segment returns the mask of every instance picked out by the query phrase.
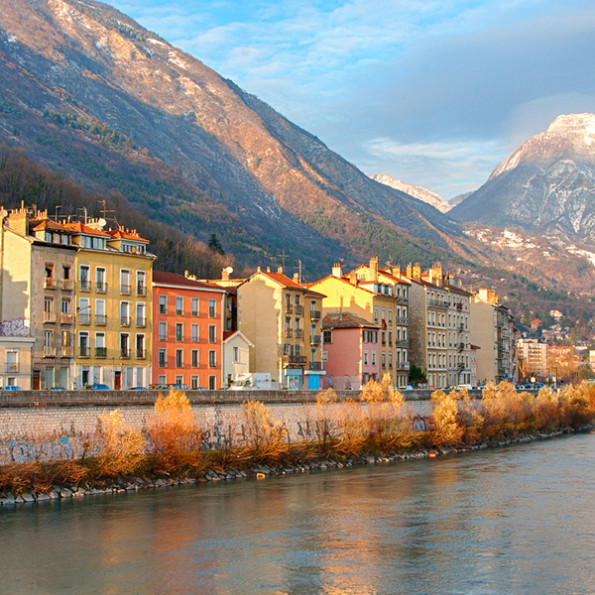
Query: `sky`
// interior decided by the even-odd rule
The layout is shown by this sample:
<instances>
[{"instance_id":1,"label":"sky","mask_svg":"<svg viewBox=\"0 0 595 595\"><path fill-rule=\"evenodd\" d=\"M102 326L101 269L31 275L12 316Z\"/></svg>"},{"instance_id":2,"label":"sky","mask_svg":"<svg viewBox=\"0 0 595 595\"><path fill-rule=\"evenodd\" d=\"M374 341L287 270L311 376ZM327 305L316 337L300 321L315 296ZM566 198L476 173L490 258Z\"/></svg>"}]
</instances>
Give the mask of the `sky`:
<instances>
[{"instance_id":1,"label":"sky","mask_svg":"<svg viewBox=\"0 0 595 595\"><path fill-rule=\"evenodd\" d=\"M595 2L582 0L261 0L105 0L111 5L259 98L309 132L367 174L384 173L438 193L447 200L460 193L471 191L482 185L500 162L525 140L542 131L560 114L595 112Z\"/></svg>"}]
</instances>

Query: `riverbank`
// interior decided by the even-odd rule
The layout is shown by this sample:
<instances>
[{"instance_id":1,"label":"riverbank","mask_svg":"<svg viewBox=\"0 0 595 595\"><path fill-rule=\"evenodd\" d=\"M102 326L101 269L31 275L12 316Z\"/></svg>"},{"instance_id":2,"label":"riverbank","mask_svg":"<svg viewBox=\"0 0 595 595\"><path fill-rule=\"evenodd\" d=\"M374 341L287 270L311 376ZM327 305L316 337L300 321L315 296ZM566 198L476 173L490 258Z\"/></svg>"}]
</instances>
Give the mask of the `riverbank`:
<instances>
[{"instance_id":1,"label":"riverbank","mask_svg":"<svg viewBox=\"0 0 595 595\"><path fill-rule=\"evenodd\" d=\"M118 409L102 413L98 418L95 440L83 443L82 455L65 460L25 463L0 466L0 505L8 506L20 503L153 488L162 486L278 475L439 456L532 441L591 429L595 423L595 388L584 383L555 392L545 387L536 395L516 391L509 383L485 388L481 400L472 399L466 390L449 392L435 391L431 398L432 414L424 417L412 415L412 409L388 380L369 383L356 398L339 402L333 390L318 393L311 418L302 421L304 430L301 441L293 442L285 423L275 417L268 407L257 401L243 402L240 416L213 428L201 426L188 398L180 390L158 398L142 432L127 425ZM205 441L206 436L215 437L214 445Z\"/></svg>"}]
</instances>

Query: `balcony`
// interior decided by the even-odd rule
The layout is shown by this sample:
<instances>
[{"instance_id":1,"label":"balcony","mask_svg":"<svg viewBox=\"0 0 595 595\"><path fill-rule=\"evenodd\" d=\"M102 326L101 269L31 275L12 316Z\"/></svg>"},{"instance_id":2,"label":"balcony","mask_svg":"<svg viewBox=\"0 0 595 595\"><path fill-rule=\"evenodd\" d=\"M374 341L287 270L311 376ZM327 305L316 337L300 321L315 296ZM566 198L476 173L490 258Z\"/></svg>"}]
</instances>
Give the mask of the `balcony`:
<instances>
[{"instance_id":1,"label":"balcony","mask_svg":"<svg viewBox=\"0 0 595 595\"><path fill-rule=\"evenodd\" d=\"M65 324L72 325L74 321L74 318L72 314L68 313L61 312L60 315L60 322L61 324Z\"/></svg>"},{"instance_id":2,"label":"balcony","mask_svg":"<svg viewBox=\"0 0 595 595\"><path fill-rule=\"evenodd\" d=\"M146 285L143 283L137 283L137 287L136 290L137 296L146 296Z\"/></svg>"},{"instance_id":3,"label":"balcony","mask_svg":"<svg viewBox=\"0 0 595 595\"><path fill-rule=\"evenodd\" d=\"M285 313L290 314L294 313L293 312L293 308L292 304L285 303Z\"/></svg>"},{"instance_id":4,"label":"balcony","mask_svg":"<svg viewBox=\"0 0 595 595\"><path fill-rule=\"evenodd\" d=\"M310 361L308 365L308 369L314 371L322 371L323 367L321 361Z\"/></svg>"},{"instance_id":5,"label":"balcony","mask_svg":"<svg viewBox=\"0 0 595 595\"><path fill-rule=\"evenodd\" d=\"M95 317L95 324L98 326L105 326L107 321L107 316L104 314L96 314Z\"/></svg>"},{"instance_id":6,"label":"balcony","mask_svg":"<svg viewBox=\"0 0 595 595\"><path fill-rule=\"evenodd\" d=\"M396 367L397 370L401 370L406 371L410 370L410 362L406 361L407 362L397 362Z\"/></svg>"},{"instance_id":7,"label":"balcony","mask_svg":"<svg viewBox=\"0 0 595 595\"><path fill-rule=\"evenodd\" d=\"M80 326L81 325L85 326L90 325L91 318L89 314L87 313L82 313L84 314L79 314L78 318L78 322Z\"/></svg>"},{"instance_id":8,"label":"balcony","mask_svg":"<svg viewBox=\"0 0 595 595\"><path fill-rule=\"evenodd\" d=\"M51 277L45 277L44 280L44 285L43 285L45 289L56 289L57 287L57 282L55 278Z\"/></svg>"},{"instance_id":9,"label":"balcony","mask_svg":"<svg viewBox=\"0 0 595 595\"><path fill-rule=\"evenodd\" d=\"M130 359L131 356L130 349L126 348L121 348L120 351L120 357L123 359Z\"/></svg>"},{"instance_id":10,"label":"balcony","mask_svg":"<svg viewBox=\"0 0 595 595\"><path fill-rule=\"evenodd\" d=\"M404 296L396 296L397 298L397 303L400 304L405 305L409 303L409 301L408 297Z\"/></svg>"},{"instance_id":11,"label":"balcony","mask_svg":"<svg viewBox=\"0 0 595 595\"><path fill-rule=\"evenodd\" d=\"M9 363L7 361L6 366L6 374L19 374L20 372L20 364L15 362Z\"/></svg>"},{"instance_id":12,"label":"balcony","mask_svg":"<svg viewBox=\"0 0 595 595\"><path fill-rule=\"evenodd\" d=\"M166 340L167 342L167 334L159 334L159 341L165 342Z\"/></svg>"},{"instance_id":13,"label":"balcony","mask_svg":"<svg viewBox=\"0 0 595 595\"><path fill-rule=\"evenodd\" d=\"M121 316L120 319L120 325L124 327L130 327L131 323L131 321L130 316Z\"/></svg>"},{"instance_id":14,"label":"balcony","mask_svg":"<svg viewBox=\"0 0 595 595\"><path fill-rule=\"evenodd\" d=\"M311 335L310 340L310 344L313 345L321 345L322 343L322 339L320 335Z\"/></svg>"},{"instance_id":15,"label":"balcony","mask_svg":"<svg viewBox=\"0 0 595 595\"><path fill-rule=\"evenodd\" d=\"M437 308L448 309L449 305L450 304L446 301L437 299L433 299L429 298L427 302L428 306Z\"/></svg>"},{"instance_id":16,"label":"balcony","mask_svg":"<svg viewBox=\"0 0 595 595\"><path fill-rule=\"evenodd\" d=\"M294 307L294 309L295 315L302 316L304 313L304 308L302 305L296 304Z\"/></svg>"},{"instance_id":17,"label":"balcony","mask_svg":"<svg viewBox=\"0 0 595 595\"><path fill-rule=\"evenodd\" d=\"M79 345L78 352L78 357L85 358L89 358L90 356L90 351L88 346L84 345Z\"/></svg>"},{"instance_id":18,"label":"balcony","mask_svg":"<svg viewBox=\"0 0 595 595\"><path fill-rule=\"evenodd\" d=\"M56 348L52 346L48 346L44 345L43 348L42 353L42 357L55 357L56 355Z\"/></svg>"},{"instance_id":19,"label":"balcony","mask_svg":"<svg viewBox=\"0 0 595 595\"><path fill-rule=\"evenodd\" d=\"M136 320L136 326L139 328L145 328L146 326L146 318L142 317L137 317Z\"/></svg>"},{"instance_id":20,"label":"balcony","mask_svg":"<svg viewBox=\"0 0 595 595\"><path fill-rule=\"evenodd\" d=\"M82 280L79 280L79 290L83 292L89 292L91 289L91 285L90 281L84 279L80 279Z\"/></svg>"},{"instance_id":21,"label":"balcony","mask_svg":"<svg viewBox=\"0 0 595 595\"><path fill-rule=\"evenodd\" d=\"M409 345L409 341L407 340L399 340L395 341L395 346L398 347L408 347Z\"/></svg>"},{"instance_id":22,"label":"balcony","mask_svg":"<svg viewBox=\"0 0 595 595\"><path fill-rule=\"evenodd\" d=\"M106 347L95 347L95 357L98 358L106 358L107 352L107 351Z\"/></svg>"},{"instance_id":23,"label":"balcony","mask_svg":"<svg viewBox=\"0 0 595 595\"><path fill-rule=\"evenodd\" d=\"M55 323L56 321L56 316L55 312L45 312L44 310L44 317L43 322L46 323Z\"/></svg>"},{"instance_id":24,"label":"balcony","mask_svg":"<svg viewBox=\"0 0 595 595\"><path fill-rule=\"evenodd\" d=\"M292 338L293 336L293 329L289 328L285 328L284 331L284 336L287 338Z\"/></svg>"},{"instance_id":25,"label":"balcony","mask_svg":"<svg viewBox=\"0 0 595 595\"><path fill-rule=\"evenodd\" d=\"M60 357L65 358L73 358L74 356L74 348L70 345L65 345L67 346L62 346L60 349Z\"/></svg>"},{"instance_id":26,"label":"balcony","mask_svg":"<svg viewBox=\"0 0 595 595\"><path fill-rule=\"evenodd\" d=\"M297 338L302 338L304 337L304 333L303 329L294 329L294 337Z\"/></svg>"},{"instance_id":27,"label":"balcony","mask_svg":"<svg viewBox=\"0 0 595 595\"><path fill-rule=\"evenodd\" d=\"M62 279L61 282L61 287L63 291L72 291L74 288L74 283L72 279Z\"/></svg>"},{"instance_id":28,"label":"balcony","mask_svg":"<svg viewBox=\"0 0 595 595\"><path fill-rule=\"evenodd\" d=\"M396 322L397 324L406 325L408 324L408 317L399 316L397 317L396 318Z\"/></svg>"},{"instance_id":29,"label":"balcony","mask_svg":"<svg viewBox=\"0 0 595 595\"><path fill-rule=\"evenodd\" d=\"M158 368L167 368L168 366L168 364L167 359L159 358L158 363Z\"/></svg>"},{"instance_id":30,"label":"balcony","mask_svg":"<svg viewBox=\"0 0 595 595\"><path fill-rule=\"evenodd\" d=\"M141 360L147 359L146 358L146 350L141 348L137 348L136 351L136 359Z\"/></svg>"},{"instance_id":31,"label":"balcony","mask_svg":"<svg viewBox=\"0 0 595 595\"><path fill-rule=\"evenodd\" d=\"M306 365L307 361L306 356L298 355L283 355L282 360L282 364L284 368L298 366L302 367Z\"/></svg>"},{"instance_id":32,"label":"balcony","mask_svg":"<svg viewBox=\"0 0 595 595\"><path fill-rule=\"evenodd\" d=\"M130 285L125 284L121 284L120 287L120 294L123 295L130 295L131 289Z\"/></svg>"},{"instance_id":33,"label":"balcony","mask_svg":"<svg viewBox=\"0 0 595 595\"><path fill-rule=\"evenodd\" d=\"M313 320L319 320L321 317L321 311L317 310L312 310L311 308L310 313L310 319Z\"/></svg>"},{"instance_id":34,"label":"balcony","mask_svg":"<svg viewBox=\"0 0 595 595\"><path fill-rule=\"evenodd\" d=\"M465 348L465 343L462 342L457 344L456 346L458 350L459 351L463 351Z\"/></svg>"},{"instance_id":35,"label":"balcony","mask_svg":"<svg viewBox=\"0 0 595 595\"><path fill-rule=\"evenodd\" d=\"M106 293L107 291L107 283L104 281L96 281L96 284L95 289L97 293Z\"/></svg>"}]
</instances>

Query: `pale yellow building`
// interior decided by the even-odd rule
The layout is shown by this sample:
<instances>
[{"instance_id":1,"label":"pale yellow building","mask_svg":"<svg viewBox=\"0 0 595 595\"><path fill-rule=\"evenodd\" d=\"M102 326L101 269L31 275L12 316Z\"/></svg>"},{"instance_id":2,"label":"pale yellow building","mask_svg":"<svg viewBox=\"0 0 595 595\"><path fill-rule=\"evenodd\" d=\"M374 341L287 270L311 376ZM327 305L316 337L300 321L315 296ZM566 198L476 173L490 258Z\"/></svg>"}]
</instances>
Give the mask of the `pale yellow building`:
<instances>
[{"instance_id":1,"label":"pale yellow building","mask_svg":"<svg viewBox=\"0 0 595 595\"><path fill-rule=\"evenodd\" d=\"M116 230L103 230L105 220L90 220L86 223L78 222L65 224L73 233L73 244L78 247L75 272L76 288L75 295L76 307L74 380L77 388L98 383L107 385L114 390L150 386L152 373L152 269L155 256L147 252L148 241L140 237L135 230L127 230L121 227Z\"/></svg>"},{"instance_id":2,"label":"pale yellow building","mask_svg":"<svg viewBox=\"0 0 595 595\"><path fill-rule=\"evenodd\" d=\"M322 331L321 326L322 295L300 283L296 275L292 280L284 275L281 268L275 273L259 270L237 287L238 329L255 345L251 352L250 371L256 373L271 373L272 388L320 389L320 378L324 373L321 356Z\"/></svg>"}]
</instances>

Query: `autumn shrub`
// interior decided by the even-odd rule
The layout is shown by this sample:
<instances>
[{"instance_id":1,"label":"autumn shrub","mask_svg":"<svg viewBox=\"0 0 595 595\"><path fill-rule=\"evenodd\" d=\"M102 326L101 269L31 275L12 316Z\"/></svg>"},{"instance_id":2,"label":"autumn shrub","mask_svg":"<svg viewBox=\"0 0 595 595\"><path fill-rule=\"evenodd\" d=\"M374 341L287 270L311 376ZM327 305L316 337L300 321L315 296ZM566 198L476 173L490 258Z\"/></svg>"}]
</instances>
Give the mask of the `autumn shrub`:
<instances>
[{"instance_id":1,"label":"autumn shrub","mask_svg":"<svg viewBox=\"0 0 595 595\"><path fill-rule=\"evenodd\" d=\"M544 386L539 391L533 403L533 428L537 431L552 431L558 428L560 424L560 401L557 393L553 391L551 387Z\"/></svg>"},{"instance_id":2,"label":"autumn shrub","mask_svg":"<svg viewBox=\"0 0 595 595\"><path fill-rule=\"evenodd\" d=\"M337 426L336 411L337 395L333 388L329 388L324 391L319 392L316 397L316 418L314 424L317 448L320 454L327 454L332 447L337 438Z\"/></svg>"},{"instance_id":3,"label":"autumn shrub","mask_svg":"<svg viewBox=\"0 0 595 595\"><path fill-rule=\"evenodd\" d=\"M99 416L96 438L96 448L98 453L96 458L99 476L111 477L121 475L130 475L137 471L145 458L145 442L140 432L134 430L125 424L125 423L118 409L103 414Z\"/></svg>"},{"instance_id":4,"label":"autumn shrub","mask_svg":"<svg viewBox=\"0 0 595 595\"><path fill-rule=\"evenodd\" d=\"M461 444L464 436L464 429L460 422L459 411L459 394L454 390L447 393L441 390L437 390L431 395L432 413L432 426L430 431L433 445L438 447L441 446L456 446Z\"/></svg>"},{"instance_id":5,"label":"autumn shrub","mask_svg":"<svg viewBox=\"0 0 595 595\"><path fill-rule=\"evenodd\" d=\"M369 425L366 413L360 400L348 399L342 402L337 414L337 432L338 438L334 448L339 454L351 456L361 453L368 440L369 434Z\"/></svg>"},{"instance_id":6,"label":"autumn shrub","mask_svg":"<svg viewBox=\"0 0 595 595\"><path fill-rule=\"evenodd\" d=\"M475 399L471 399L467 387L462 387L459 391L458 422L462 429L461 439L464 444L471 445L479 442L482 437L485 419L479 403Z\"/></svg>"},{"instance_id":7,"label":"autumn shrub","mask_svg":"<svg viewBox=\"0 0 595 595\"><path fill-rule=\"evenodd\" d=\"M287 431L284 425L279 421L275 419L270 409L261 402L257 401L245 401L242 405L243 421L241 425L245 452L245 456L257 461L276 462L282 459L288 452Z\"/></svg>"},{"instance_id":8,"label":"autumn shrub","mask_svg":"<svg viewBox=\"0 0 595 595\"><path fill-rule=\"evenodd\" d=\"M581 382L580 384L574 385L567 385L560 391L559 396L562 410L561 415L561 419L562 425L571 427L576 429L591 423L595 420L595 411L591 404L590 388L586 382Z\"/></svg>"}]
</instances>

